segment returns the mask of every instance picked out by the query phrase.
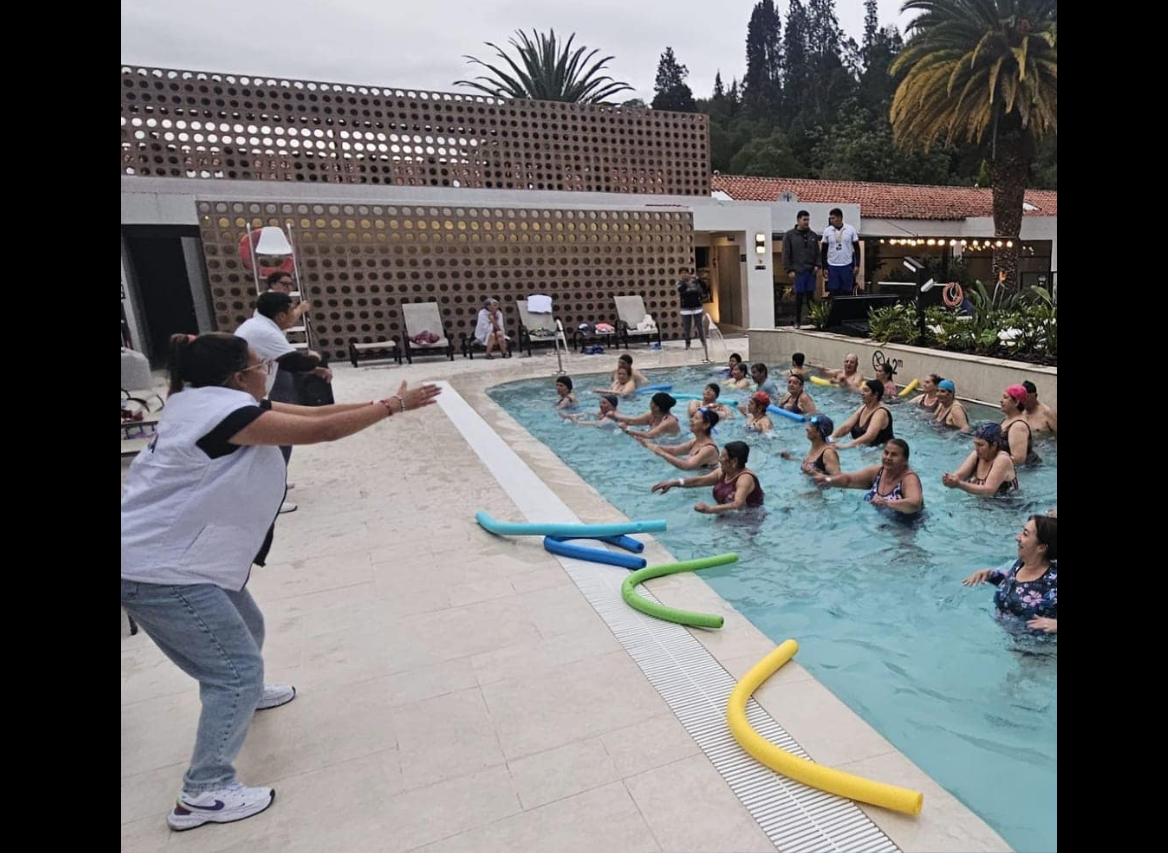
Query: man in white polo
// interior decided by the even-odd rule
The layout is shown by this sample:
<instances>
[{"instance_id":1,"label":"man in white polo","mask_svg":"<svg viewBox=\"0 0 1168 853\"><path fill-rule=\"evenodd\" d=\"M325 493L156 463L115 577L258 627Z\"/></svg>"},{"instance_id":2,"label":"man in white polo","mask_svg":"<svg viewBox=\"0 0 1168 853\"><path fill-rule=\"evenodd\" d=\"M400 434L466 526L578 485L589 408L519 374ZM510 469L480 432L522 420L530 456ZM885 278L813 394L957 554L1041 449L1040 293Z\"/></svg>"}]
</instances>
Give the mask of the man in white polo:
<instances>
[{"instance_id":1,"label":"man in white polo","mask_svg":"<svg viewBox=\"0 0 1168 853\"><path fill-rule=\"evenodd\" d=\"M829 296L851 295L856 287L860 271L860 247L858 233L853 226L844 224L842 209L836 208L829 212L829 226L823 231L821 247L821 260L827 276L827 291Z\"/></svg>"},{"instance_id":2,"label":"man in white polo","mask_svg":"<svg viewBox=\"0 0 1168 853\"><path fill-rule=\"evenodd\" d=\"M234 334L247 340L250 348L263 360L271 363L267 378L269 395L277 383L277 376L282 373L313 372L330 382L332 377L331 372L320 366L321 358L319 354L311 350L301 353L288 340L284 332L295 324L299 315L289 295L271 289L258 297L254 316L240 325ZM281 513L294 511L298 506L286 500L280 508ZM291 454L291 446L281 448L286 464Z\"/></svg>"}]
</instances>

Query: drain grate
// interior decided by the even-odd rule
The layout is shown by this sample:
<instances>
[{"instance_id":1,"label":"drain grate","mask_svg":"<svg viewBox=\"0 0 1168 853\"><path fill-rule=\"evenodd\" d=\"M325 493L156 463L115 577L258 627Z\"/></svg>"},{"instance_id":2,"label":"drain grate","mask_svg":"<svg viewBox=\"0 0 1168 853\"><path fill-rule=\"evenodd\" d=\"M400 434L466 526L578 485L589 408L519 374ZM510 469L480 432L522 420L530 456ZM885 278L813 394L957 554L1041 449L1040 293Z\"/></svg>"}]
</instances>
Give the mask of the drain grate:
<instances>
[{"instance_id":1,"label":"drain grate","mask_svg":"<svg viewBox=\"0 0 1168 853\"><path fill-rule=\"evenodd\" d=\"M566 572L611 630L779 851L864 851L868 853L892 853L900 848L853 802L798 784L766 768L740 748L725 724L725 708L736 681L685 628L640 614L622 602L620 587L628 572L608 566L557 556ZM579 522L578 518L461 397L447 385L438 403L530 522ZM761 736L800 757L810 756L753 698L747 705L747 719ZM656 600L647 590L640 586L637 593Z\"/></svg>"}]
</instances>

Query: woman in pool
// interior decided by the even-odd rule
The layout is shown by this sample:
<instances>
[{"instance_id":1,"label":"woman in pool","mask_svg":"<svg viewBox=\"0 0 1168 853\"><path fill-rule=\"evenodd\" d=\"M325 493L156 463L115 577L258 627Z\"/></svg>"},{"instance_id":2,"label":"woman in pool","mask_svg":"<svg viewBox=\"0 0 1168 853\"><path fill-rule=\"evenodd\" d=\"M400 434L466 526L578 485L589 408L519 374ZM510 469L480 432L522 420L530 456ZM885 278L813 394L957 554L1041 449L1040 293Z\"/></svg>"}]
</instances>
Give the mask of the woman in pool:
<instances>
[{"instance_id":1,"label":"woman in pool","mask_svg":"<svg viewBox=\"0 0 1168 853\"><path fill-rule=\"evenodd\" d=\"M769 395L765 392L755 392L749 399L745 428L750 431L757 432L761 434L773 432L773 424L769 417L767 410L771 403Z\"/></svg>"},{"instance_id":2,"label":"woman in pool","mask_svg":"<svg viewBox=\"0 0 1168 853\"><path fill-rule=\"evenodd\" d=\"M722 369L719 374L725 377L731 377L735 364L741 364L742 362L741 356L737 353L733 353L729 356L726 368Z\"/></svg>"},{"instance_id":3,"label":"woman in pool","mask_svg":"<svg viewBox=\"0 0 1168 853\"><path fill-rule=\"evenodd\" d=\"M849 433L853 441L837 445L838 450L859 446L878 446L886 443L893 438L893 425L891 411L881 403L885 388L879 380L866 380L861 386L862 405L832 434L834 439Z\"/></svg>"},{"instance_id":4,"label":"woman in pool","mask_svg":"<svg viewBox=\"0 0 1168 853\"><path fill-rule=\"evenodd\" d=\"M971 494L985 497L1004 496L1018 491L1019 487L1014 463L1007 452L1001 448L1001 429L996 423L988 423L975 430L973 442L974 448L970 455L955 472L942 474L942 483L948 488L958 488Z\"/></svg>"},{"instance_id":5,"label":"woman in pool","mask_svg":"<svg viewBox=\"0 0 1168 853\"><path fill-rule=\"evenodd\" d=\"M731 368L731 377L726 383L729 388L737 390L747 390L751 387L751 383L745 363L740 362Z\"/></svg>"},{"instance_id":6,"label":"woman in pool","mask_svg":"<svg viewBox=\"0 0 1168 853\"><path fill-rule=\"evenodd\" d=\"M832 420L827 415L817 414L809 417L805 425L805 433L810 442L810 448L802 463L803 472L810 475L817 472L827 475L837 475L841 471L838 452L828 441L834 427ZM790 451L781 451L781 458L789 460L795 457Z\"/></svg>"},{"instance_id":7,"label":"woman in pool","mask_svg":"<svg viewBox=\"0 0 1168 853\"><path fill-rule=\"evenodd\" d=\"M631 355L624 353L619 356L617 368L612 371L611 378L614 382L617 378L617 372L622 364L628 369L631 377L634 382L636 387L640 388L650 384L649 379L641 372L633 367L633 359Z\"/></svg>"},{"instance_id":8,"label":"woman in pool","mask_svg":"<svg viewBox=\"0 0 1168 853\"><path fill-rule=\"evenodd\" d=\"M629 434L645 439L668 435L678 435L681 431L677 419L671 412L677 400L666 392L657 392L651 397L649 412L636 416L627 416L614 412L612 416L627 433L630 426L649 426L647 430L629 432Z\"/></svg>"},{"instance_id":9,"label":"woman in pool","mask_svg":"<svg viewBox=\"0 0 1168 853\"><path fill-rule=\"evenodd\" d=\"M787 393L777 407L799 414L808 415L816 413L817 409L813 400L805 391L805 380L803 375L792 373L787 380Z\"/></svg>"},{"instance_id":10,"label":"woman in pool","mask_svg":"<svg viewBox=\"0 0 1168 853\"><path fill-rule=\"evenodd\" d=\"M895 399L898 390L894 380L895 371L891 363L887 361L882 362L877 370L877 379L883 383L884 387L884 396L890 400Z\"/></svg>"},{"instance_id":11,"label":"woman in pool","mask_svg":"<svg viewBox=\"0 0 1168 853\"><path fill-rule=\"evenodd\" d=\"M909 400L910 405L918 406L926 412L934 413L938 407L939 403L936 392L939 383L944 380L937 374L932 373L925 376L922 382L921 389L923 393Z\"/></svg>"},{"instance_id":12,"label":"woman in pool","mask_svg":"<svg viewBox=\"0 0 1168 853\"><path fill-rule=\"evenodd\" d=\"M1004 391L1000 401L1000 407L1004 415L1004 419L1001 424L1002 436L1002 446L1010 455L1015 465L1038 464L1041 460L1032 448L1032 430L1025 417L1026 389L1021 385L1011 385Z\"/></svg>"},{"instance_id":13,"label":"woman in pool","mask_svg":"<svg viewBox=\"0 0 1168 853\"><path fill-rule=\"evenodd\" d=\"M811 474L818 485L825 487L867 489L865 500L874 506L893 510L904 515L914 514L924 509L923 488L920 478L909 466L909 445L902 439L892 438L885 445L881 464L868 467L856 472L826 475L817 471Z\"/></svg>"},{"instance_id":14,"label":"woman in pool","mask_svg":"<svg viewBox=\"0 0 1168 853\"><path fill-rule=\"evenodd\" d=\"M635 396L637 386L632 377L631 368L622 362L616 369L612 383L609 388L600 388L594 389L594 393L601 394L614 394L619 397L630 398Z\"/></svg>"},{"instance_id":15,"label":"woman in pool","mask_svg":"<svg viewBox=\"0 0 1168 853\"><path fill-rule=\"evenodd\" d=\"M1006 571L985 569L973 573L961 582L967 586L975 586L988 581L998 587L993 598L998 616L1025 619L1027 628L1042 633L1057 633L1057 518L1046 515L1031 515L1016 538L1017 546L1017 559Z\"/></svg>"},{"instance_id":16,"label":"woman in pool","mask_svg":"<svg viewBox=\"0 0 1168 853\"><path fill-rule=\"evenodd\" d=\"M688 415L692 418L695 412L701 408L707 408L715 412L723 420L734 416L734 409L717 402L723 387L717 383L708 383L702 391L702 401L690 400L688 406Z\"/></svg>"},{"instance_id":17,"label":"woman in pool","mask_svg":"<svg viewBox=\"0 0 1168 853\"><path fill-rule=\"evenodd\" d=\"M556 378L555 386L558 397L555 407L558 410L575 409L578 405L578 400L572 392L573 382L569 376L563 375Z\"/></svg>"},{"instance_id":18,"label":"woman in pool","mask_svg":"<svg viewBox=\"0 0 1168 853\"><path fill-rule=\"evenodd\" d=\"M708 514L717 514L739 509L761 507L764 502L764 490L755 473L746 467L749 455L749 447L745 442L733 441L725 446L718 457L719 468L708 473L693 477L659 482L652 487L653 492L667 493L674 486L685 488L712 486L715 504L711 505L701 502L694 506L695 511Z\"/></svg>"},{"instance_id":19,"label":"woman in pool","mask_svg":"<svg viewBox=\"0 0 1168 853\"><path fill-rule=\"evenodd\" d=\"M934 424L969 432L970 426L967 413L962 403L955 399L955 385L951 380L943 379L936 384L936 397L938 402L933 420Z\"/></svg>"},{"instance_id":20,"label":"woman in pool","mask_svg":"<svg viewBox=\"0 0 1168 853\"><path fill-rule=\"evenodd\" d=\"M562 417L577 425L607 428L614 428L618 426L615 416L619 400L615 394L605 393L600 396L598 412L590 418L582 414L568 414L560 413Z\"/></svg>"},{"instance_id":21,"label":"woman in pool","mask_svg":"<svg viewBox=\"0 0 1168 853\"><path fill-rule=\"evenodd\" d=\"M672 465L683 470L691 470L714 467L718 463L719 454L717 446L710 437L711 431L719 421L719 416L709 409L699 409L690 420L690 427L695 438L679 444L666 446L649 443L639 436L632 434L637 439L643 442L645 447Z\"/></svg>"}]
</instances>

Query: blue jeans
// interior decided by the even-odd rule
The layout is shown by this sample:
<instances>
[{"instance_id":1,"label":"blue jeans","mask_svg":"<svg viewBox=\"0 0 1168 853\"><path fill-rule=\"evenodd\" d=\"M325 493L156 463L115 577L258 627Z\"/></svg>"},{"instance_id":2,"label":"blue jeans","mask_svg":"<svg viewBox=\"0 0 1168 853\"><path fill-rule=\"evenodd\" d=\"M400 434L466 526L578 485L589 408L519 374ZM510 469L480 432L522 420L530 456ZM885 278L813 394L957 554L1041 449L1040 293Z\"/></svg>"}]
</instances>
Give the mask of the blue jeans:
<instances>
[{"instance_id":1,"label":"blue jeans","mask_svg":"<svg viewBox=\"0 0 1168 853\"><path fill-rule=\"evenodd\" d=\"M851 294L855 287L855 277L852 265L834 266L829 265L827 287L828 291L839 294Z\"/></svg>"},{"instance_id":2,"label":"blue jeans","mask_svg":"<svg viewBox=\"0 0 1168 853\"><path fill-rule=\"evenodd\" d=\"M202 706L191 764L183 778L183 791L195 794L222 787L235 781L234 760L241 749L255 709L262 695L264 668L261 652L264 636L263 615L246 589L234 593L211 584L183 585L161 585L121 580L121 605L172 662L199 682Z\"/></svg>"}]
</instances>

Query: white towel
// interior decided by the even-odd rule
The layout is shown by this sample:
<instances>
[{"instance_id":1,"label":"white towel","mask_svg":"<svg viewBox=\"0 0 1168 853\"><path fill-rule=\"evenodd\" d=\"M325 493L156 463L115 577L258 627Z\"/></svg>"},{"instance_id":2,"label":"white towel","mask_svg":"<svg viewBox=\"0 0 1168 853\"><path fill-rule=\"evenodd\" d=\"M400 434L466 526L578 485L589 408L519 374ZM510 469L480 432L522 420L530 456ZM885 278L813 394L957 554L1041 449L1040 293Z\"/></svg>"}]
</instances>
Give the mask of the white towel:
<instances>
[{"instance_id":1,"label":"white towel","mask_svg":"<svg viewBox=\"0 0 1168 853\"><path fill-rule=\"evenodd\" d=\"M527 308L528 312L533 314L552 313L552 298L547 295L532 295L527 298Z\"/></svg>"}]
</instances>

